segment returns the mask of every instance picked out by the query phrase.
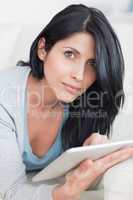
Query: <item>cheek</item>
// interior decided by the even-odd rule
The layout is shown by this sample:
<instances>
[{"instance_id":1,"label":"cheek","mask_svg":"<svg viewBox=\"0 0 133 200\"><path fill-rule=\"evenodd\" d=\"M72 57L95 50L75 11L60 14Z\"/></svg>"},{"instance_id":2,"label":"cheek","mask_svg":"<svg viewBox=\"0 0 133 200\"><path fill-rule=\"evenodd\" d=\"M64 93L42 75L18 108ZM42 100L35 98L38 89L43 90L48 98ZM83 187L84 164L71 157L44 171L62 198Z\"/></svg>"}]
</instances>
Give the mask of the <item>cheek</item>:
<instances>
[{"instance_id":1,"label":"cheek","mask_svg":"<svg viewBox=\"0 0 133 200\"><path fill-rule=\"evenodd\" d=\"M58 77L61 76L59 77L64 77L71 72L69 72L70 70L70 66L68 66L68 62L67 64L64 59L60 56L60 57L57 58L57 57L53 60L52 61L50 67L51 65L51 70L52 70L54 74L55 71L55 75L56 73Z\"/></svg>"},{"instance_id":2,"label":"cheek","mask_svg":"<svg viewBox=\"0 0 133 200\"><path fill-rule=\"evenodd\" d=\"M63 64L63 59L62 61L60 57L59 59L56 57L57 58L53 57L52 58L47 60L47 62L45 62L44 67L44 73L46 77L48 80L52 80L54 82L57 80L62 80L64 76L65 77L67 73L67 68L65 64L64 62Z\"/></svg>"}]
</instances>

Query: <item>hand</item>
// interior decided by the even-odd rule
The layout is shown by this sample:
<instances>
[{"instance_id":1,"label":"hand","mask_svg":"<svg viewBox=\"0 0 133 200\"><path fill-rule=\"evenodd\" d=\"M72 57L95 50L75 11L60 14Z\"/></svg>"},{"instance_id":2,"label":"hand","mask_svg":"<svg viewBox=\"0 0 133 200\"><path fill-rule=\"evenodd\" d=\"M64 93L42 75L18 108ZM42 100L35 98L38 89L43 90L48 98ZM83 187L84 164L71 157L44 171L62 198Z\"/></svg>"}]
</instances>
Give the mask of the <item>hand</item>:
<instances>
[{"instance_id":1,"label":"hand","mask_svg":"<svg viewBox=\"0 0 133 200\"><path fill-rule=\"evenodd\" d=\"M88 159L82 162L81 163L77 168L67 173L65 177L66 177L66 181L64 185L64 190L63 190L65 194L69 194L70 199L79 199L81 192L82 192L89 188L96 179L103 174L110 168L119 163L132 157L133 157L133 148L129 147L126 147L126 148L119 150L103 157L97 160L93 161Z\"/></svg>"},{"instance_id":2,"label":"hand","mask_svg":"<svg viewBox=\"0 0 133 200\"><path fill-rule=\"evenodd\" d=\"M76 200L80 198L80 195L78 194L74 196L74 195L70 197L70 196L67 195L67 192L64 185L62 186L60 186L56 188L53 190L53 194L54 200ZM110 141L108 140L106 135L101 135L98 133L94 133L86 139L83 144L83 146L89 145L102 144ZM67 176L68 178L68 173ZM70 176L70 173L69 174Z\"/></svg>"},{"instance_id":3,"label":"hand","mask_svg":"<svg viewBox=\"0 0 133 200\"><path fill-rule=\"evenodd\" d=\"M106 135L101 135L98 133L94 133L86 139L83 144L83 146L89 145L100 144L106 143L110 141L109 140Z\"/></svg>"},{"instance_id":4,"label":"hand","mask_svg":"<svg viewBox=\"0 0 133 200\"><path fill-rule=\"evenodd\" d=\"M58 186L58 187L54 189L53 194L54 200L76 200L80 199L80 194L91 186L96 179L103 174L110 168L119 163L132 157L133 157L133 148L129 147L130 148L125 148L112 153L94 161L87 159L82 162L79 166L67 173L65 177L66 181L64 185ZM107 136L101 135L97 133L94 133L84 141L83 146L88 145L100 144L108 142Z\"/></svg>"}]
</instances>

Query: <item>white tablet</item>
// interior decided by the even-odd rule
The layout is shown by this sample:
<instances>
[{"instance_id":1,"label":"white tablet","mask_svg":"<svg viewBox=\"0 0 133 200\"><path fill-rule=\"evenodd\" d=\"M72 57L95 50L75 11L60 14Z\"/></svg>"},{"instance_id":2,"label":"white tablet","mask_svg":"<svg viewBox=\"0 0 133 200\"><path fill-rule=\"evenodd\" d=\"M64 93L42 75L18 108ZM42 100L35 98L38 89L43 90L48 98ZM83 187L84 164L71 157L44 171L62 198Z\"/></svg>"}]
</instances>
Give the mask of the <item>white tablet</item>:
<instances>
[{"instance_id":1,"label":"white tablet","mask_svg":"<svg viewBox=\"0 0 133 200\"><path fill-rule=\"evenodd\" d=\"M125 141L122 141L109 143L94 145L77 147L68 149L46 167L43 169L36 175L32 178L32 181L35 182L51 179L56 178L63 175L70 170L75 167L82 161L88 158L94 160L95 160L101 157L105 156L105 155L117 150L128 146L133 147L133 140L129 140Z\"/></svg>"}]
</instances>

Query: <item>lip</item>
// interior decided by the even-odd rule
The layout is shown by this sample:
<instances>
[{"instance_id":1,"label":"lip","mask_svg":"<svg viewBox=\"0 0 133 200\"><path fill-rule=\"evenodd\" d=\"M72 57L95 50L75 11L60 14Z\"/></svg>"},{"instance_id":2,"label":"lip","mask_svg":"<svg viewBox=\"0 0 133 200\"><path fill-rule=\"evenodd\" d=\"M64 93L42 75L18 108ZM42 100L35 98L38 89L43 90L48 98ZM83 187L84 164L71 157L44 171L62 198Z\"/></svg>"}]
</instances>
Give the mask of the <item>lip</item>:
<instances>
[{"instance_id":1,"label":"lip","mask_svg":"<svg viewBox=\"0 0 133 200\"><path fill-rule=\"evenodd\" d=\"M81 88L69 85L70 84L63 83L63 85L64 85L66 90L70 93L72 94L76 94Z\"/></svg>"},{"instance_id":2,"label":"lip","mask_svg":"<svg viewBox=\"0 0 133 200\"><path fill-rule=\"evenodd\" d=\"M72 88L76 90L80 90L82 88L78 87L64 83L63 84Z\"/></svg>"}]
</instances>

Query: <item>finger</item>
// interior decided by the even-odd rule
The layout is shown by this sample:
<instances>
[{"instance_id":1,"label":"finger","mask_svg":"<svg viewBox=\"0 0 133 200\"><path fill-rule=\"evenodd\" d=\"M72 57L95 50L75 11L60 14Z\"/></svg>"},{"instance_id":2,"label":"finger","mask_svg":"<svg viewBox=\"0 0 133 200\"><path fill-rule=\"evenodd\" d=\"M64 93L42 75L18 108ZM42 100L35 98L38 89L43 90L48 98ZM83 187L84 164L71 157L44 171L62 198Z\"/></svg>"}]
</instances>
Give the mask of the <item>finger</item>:
<instances>
[{"instance_id":1,"label":"finger","mask_svg":"<svg viewBox=\"0 0 133 200\"><path fill-rule=\"evenodd\" d=\"M92 135L91 135L84 141L83 146L89 145L93 142L92 141L96 134L99 134L97 133L92 133Z\"/></svg>"},{"instance_id":2,"label":"finger","mask_svg":"<svg viewBox=\"0 0 133 200\"><path fill-rule=\"evenodd\" d=\"M107 143L111 142L110 141L107 136L108 135L102 135L101 140L101 144Z\"/></svg>"},{"instance_id":3,"label":"finger","mask_svg":"<svg viewBox=\"0 0 133 200\"><path fill-rule=\"evenodd\" d=\"M92 133L92 135L87 138L83 144L83 146L88 145L92 144L90 145L95 144L96 144L100 143L101 139L101 135L97 132L96 133Z\"/></svg>"},{"instance_id":4,"label":"finger","mask_svg":"<svg viewBox=\"0 0 133 200\"><path fill-rule=\"evenodd\" d=\"M117 164L130 158L133 157L133 148L129 147L127 147L125 148L110 154L96 161L96 165L95 165L97 169L97 173L99 170L99 173L103 173L103 172Z\"/></svg>"},{"instance_id":5,"label":"finger","mask_svg":"<svg viewBox=\"0 0 133 200\"><path fill-rule=\"evenodd\" d=\"M77 185L78 189L80 192L85 190L95 181L99 174L95 172L96 168L93 166L95 165L94 161L88 159L86 160L82 163L80 164L79 169L78 167L75 171L75 175L78 177L77 180L75 179L77 181Z\"/></svg>"},{"instance_id":6,"label":"finger","mask_svg":"<svg viewBox=\"0 0 133 200\"><path fill-rule=\"evenodd\" d=\"M107 156L103 158L93 162L93 167L92 167L87 171L89 172L85 174L88 175L83 177L86 178L82 181L81 179L80 186L80 187L82 191L88 188L96 179L98 177L103 174L106 170L119 163L123 161L129 159L127 158L133 157L133 148L126 148L121 150L120 150Z\"/></svg>"},{"instance_id":7,"label":"finger","mask_svg":"<svg viewBox=\"0 0 133 200\"><path fill-rule=\"evenodd\" d=\"M113 153L93 162L92 160L86 160L80 164L80 166L70 173L69 174L67 177L67 181L69 185L75 192L82 191L89 187L96 178L102 174L108 169L113 166L131 157L133 157L133 148L129 147L131 148L125 148ZM78 189L78 190L76 189L77 187Z\"/></svg>"},{"instance_id":8,"label":"finger","mask_svg":"<svg viewBox=\"0 0 133 200\"><path fill-rule=\"evenodd\" d=\"M87 167L88 169L89 161L87 166L87 164L86 160L85 162L83 161L77 168L68 172L65 177L66 178L66 182L65 184L68 189L69 187L69 192L72 196L72 194L74 195L80 193L82 191L82 187L80 185L81 174L83 174L84 170L86 170Z\"/></svg>"},{"instance_id":9,"label":"finger","mask_svg":"<svg viewBox=\"0 0 133 200\"><path fill-rule=\"evenodd\" d=\"M96 134L92 141L93 146L95 143L95 145L98 144L102 144L107 142L107 136L98 134L97 136Z\"/></svg>"},{"instance_id":10,"label":"finger","mask_svg":"<svg viewBox=\"0 0 133 200\"><path fill-rule=\"evenodd\" d=\"M83 174L87 171L88 171L88 169L92 168L92 167L94 164L92 160L88 159L85 160L81 163L77 169L77 170L81 176Z\"/></svg>"},{"instance_id":11,"label":"finger","mask_svg":"<svg viewBox=\"0 0 133 200\"><path fill-rule=\"evenodd\" d=\"M91 183L94 179L95 181L95 173L93 171L94 166L93 168L93 166L94 164L92 160L87 159L81 163L75 170L68 174L67 175L66 177L67 181L67 186L68 184L70 188L76 193L83 191L88 188L88 187Z\"/></svg>"},{"instance_id":12,"label":"finger","mask_svg":"<svg viewBox=\"0 0 133 200\"><path fill-rule=\"evenodd\" d=\"M106 135L101 135L98 133L94 133L94 134L90 136L90 137L86 139L83 145L86 146L92 144L90 145L101 144L108 143L109 141Z\"/></svg>"},{"instance_id":13,"label":"finger","mask_svg":"<svg viewBox=\"0 0 133 200\"><path fill-rule=\"evenodd\" d=\"M82 161L77 168L70 171L66 174L66 178L67 180L71 180L71 181L79 179L83 176L84 176L84 175L89 168L90 170L91 166L92 168L93 162L94 161L87 159L83 161Z\"/></svg>"}]
</instances>

